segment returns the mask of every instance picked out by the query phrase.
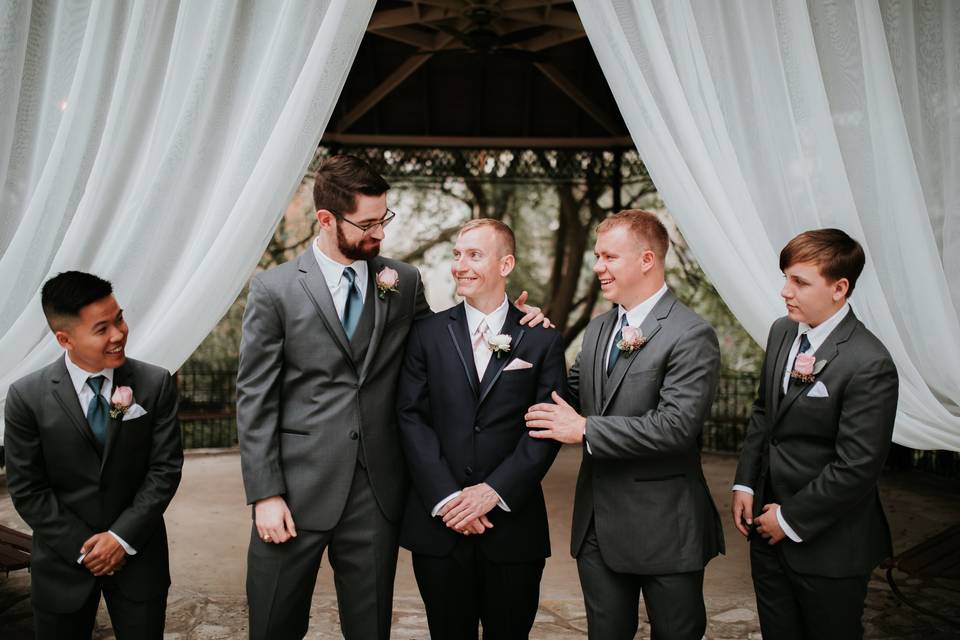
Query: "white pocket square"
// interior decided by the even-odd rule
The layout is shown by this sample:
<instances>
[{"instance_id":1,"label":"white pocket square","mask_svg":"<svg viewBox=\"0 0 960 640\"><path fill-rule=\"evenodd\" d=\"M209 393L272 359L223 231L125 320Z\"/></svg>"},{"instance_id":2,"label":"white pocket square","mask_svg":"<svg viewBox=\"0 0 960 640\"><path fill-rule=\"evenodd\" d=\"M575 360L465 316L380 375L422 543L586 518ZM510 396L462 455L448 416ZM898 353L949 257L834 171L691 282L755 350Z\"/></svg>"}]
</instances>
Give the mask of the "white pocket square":
<instances>
[{"instance_id":1,"label":"white pocket square","mask_svg":"<svg viewBox=\"0 0 960 640\"><path fill-rule=\"evenodd\" d=\"M123 417L122 421L126 421L136 419L143 416L147 414L147 411L140 405L136 403L129 407Z\"/></svg>"},{"instance_id":2,"label":"white pocket square","mask_svg":"<svg viewBox=\"0 0 960 640\"><path fill-rule=\"evenodd\" d=\"M504 369L504 371L510 371L527 369L533 367L533 365L527 361L517 358L510 362Z\"/></svg>"},{"instance_id":3,"label":"white pocket square","mask_svg":"<svg viewBox=\"0 0 960 640\"><path fill-rule=\"evenodd\" d=\"M823 398L830 397L826 387L821 381L817 381L808 393L807 396L817 398Z\"/></svg>"}]
</instances>

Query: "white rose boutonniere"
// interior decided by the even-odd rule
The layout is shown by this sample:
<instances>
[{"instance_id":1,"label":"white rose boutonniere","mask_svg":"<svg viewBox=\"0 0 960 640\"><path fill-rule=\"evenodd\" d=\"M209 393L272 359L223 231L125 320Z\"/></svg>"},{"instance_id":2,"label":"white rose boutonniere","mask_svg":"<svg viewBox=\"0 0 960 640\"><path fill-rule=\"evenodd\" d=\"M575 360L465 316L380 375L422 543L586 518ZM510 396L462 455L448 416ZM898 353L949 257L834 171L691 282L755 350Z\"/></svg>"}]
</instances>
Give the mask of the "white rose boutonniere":
<instances>
[{"instance_id":1,"label":"white rose boutonniere","mask_svg":"<svg viewBox=\"0 0 960 640\"><path fill-rule=\"evenodd\" d=\"M512 336L505 334L499 334L489 338L487 341L487 345L491 352L499 359L501 355L510 351L510 347L512 340Z\"/></svg>"}]
</instances>

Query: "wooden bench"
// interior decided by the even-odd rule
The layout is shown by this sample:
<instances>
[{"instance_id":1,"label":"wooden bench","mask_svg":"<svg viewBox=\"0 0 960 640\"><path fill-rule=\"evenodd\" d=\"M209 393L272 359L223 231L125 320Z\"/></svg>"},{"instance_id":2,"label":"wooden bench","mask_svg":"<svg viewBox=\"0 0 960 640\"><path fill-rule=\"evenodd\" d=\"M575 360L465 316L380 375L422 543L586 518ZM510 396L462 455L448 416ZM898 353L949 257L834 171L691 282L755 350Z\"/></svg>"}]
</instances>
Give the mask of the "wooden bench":
<instances>
[{"instance_id":1,"label":"wooden bench","mask_svg":"<svg viewBox=\"0 0 960 640\"><path fill-rule=\"evenodd\" d=\"M945 622L960 629L960 622L920 606L908 599L895 584L893 570L897 569L915 578L939 578L960 579L960 523L949 528L939 534L884 562L882 567L887 569L886 578L894 594L898 599L919 612Z\"/></svg>"},{"instance_id":2,"label":"wooden bench","mask_svg":"<svg viewBox=\"0 0 960 640\"><path fill-rule=\"evenodd\" d=\"M0 571L7 572L29 568L32 539L30 535L0 525Z\"/></svg>"}]
</instances>

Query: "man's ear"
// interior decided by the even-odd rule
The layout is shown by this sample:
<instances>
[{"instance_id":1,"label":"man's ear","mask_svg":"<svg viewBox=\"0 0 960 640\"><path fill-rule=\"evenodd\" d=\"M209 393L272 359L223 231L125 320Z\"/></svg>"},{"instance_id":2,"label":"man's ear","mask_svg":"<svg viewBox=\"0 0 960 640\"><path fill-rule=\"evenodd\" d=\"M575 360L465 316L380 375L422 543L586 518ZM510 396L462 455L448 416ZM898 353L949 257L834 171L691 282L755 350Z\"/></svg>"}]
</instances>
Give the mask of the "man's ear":
<instances>
[{"instance_id":1,"label":"man's ear","mask_svg":"<svg viewBox=\"0 0 960 640\"><path fill-rule=\"evenodd\" d=\"M329 229L335 227L336 223L336 219L332 212L326 209L317 209L316 216L321 229Z\"/></svg>"},{"instance_id":2,"label":"man's ear","mask_svg":"<svg viewBox=\"0 0 960 640\"><path fill-rule=\"evenodd\" d=\"M55 336L58 343L62 348L68 351L72 350L73 345L71 337L68 333L62 330L55 331Z\"/></svg>"},{"instance_id":3,"label":"man's ear","mask_svg":"<svg viewBox=\"0 0 960 640\"><path fill-rule=\"evenodd\" d=\"M500 265L500 273L502 277L506 277L512 272L516 264L514 255L508 255L501 258Z\"/></svg>"},{"instance_id":4,"label":"man's ear","mask_svg":"<svg viewBox=\"0 0 960 640\"><path fill-rule=\"evenodd\" d=\"M847 278L840 278L834 282L832 286L833 288L832 296L834 301L837 302L847 297L849 289L849 282Z\"/></svg>"},{"instance_id":5,"label":"man's ear","mask_svg":"<svg viewBox=\"0 0 960 640\"><path fill-rule=\"evenodd\" d=\"M641 269L645 272L654 268L657 263L657 256L652 250L648 249L642 252L641 257Z\"/></svg>"}]
</instances>

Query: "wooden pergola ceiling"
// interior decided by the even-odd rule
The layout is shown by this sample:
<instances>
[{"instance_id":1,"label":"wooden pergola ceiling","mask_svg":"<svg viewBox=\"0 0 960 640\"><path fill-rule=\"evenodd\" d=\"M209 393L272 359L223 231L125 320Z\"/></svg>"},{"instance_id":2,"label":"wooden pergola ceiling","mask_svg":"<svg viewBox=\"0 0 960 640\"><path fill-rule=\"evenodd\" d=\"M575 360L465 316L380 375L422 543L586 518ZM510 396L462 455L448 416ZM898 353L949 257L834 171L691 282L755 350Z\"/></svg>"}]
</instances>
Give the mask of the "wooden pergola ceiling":
<instances>
[{"instance_id":1,"label":"wooden pergola ceiling","mask_svg":"<svg viewBox=\"0 0 960 640\"><path fill-rule=\"evenodd\" d=\"M633 146L571 0L379 0L324 139L325 144L505 147L610 148Z\"/></svg>"}]
</instances>

